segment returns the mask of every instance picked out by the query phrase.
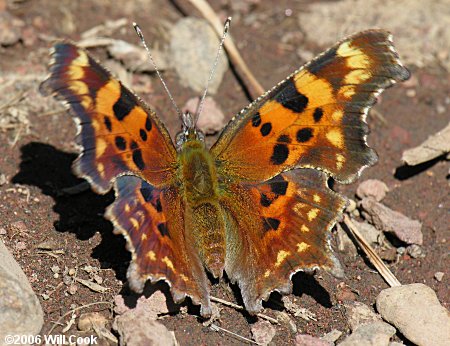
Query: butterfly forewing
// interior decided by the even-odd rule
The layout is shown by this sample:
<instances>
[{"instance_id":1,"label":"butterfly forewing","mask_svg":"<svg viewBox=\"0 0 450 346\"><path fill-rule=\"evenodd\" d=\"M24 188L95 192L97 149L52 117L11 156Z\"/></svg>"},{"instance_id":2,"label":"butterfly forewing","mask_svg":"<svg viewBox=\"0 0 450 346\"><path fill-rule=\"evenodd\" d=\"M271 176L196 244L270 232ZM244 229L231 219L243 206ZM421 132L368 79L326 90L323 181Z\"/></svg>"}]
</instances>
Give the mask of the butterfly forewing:
<instances>
[{"instance_id":1,"label":"butterfly forewing","mask_svg":"<svg viewBox=\"0 0 450 346\"><path fill-rule=\"evenodd\" d=\"M81 177L88 179L92 186L97 192L104 193L110 189L114 178L119 175L129 173L135 174L156 185L162 185L172 179L176 157L176 152L167 131L155 114L140 100L83 50L72 44L63 42L55 45L50 70L50 76L43 85L44 89L54 93L68 104L80 126L77 142L82 146L82 153L74 164L74 171Z\"/></svg>"},{"instance_id":2,"label":"butterfly forewing","mask_svg":"<svg viewBox=\"0 0 450 346\"><path fill-rule=\"evenodd\" d=\"M219 173L240 180L254 181L270 179L281 172L297 167L321 169L342 182L349 182L355 179L363 168L373 164L376 160L376 153L366 145L366 137L368 130L365 120L366 113L380 92L394 83L408 78L409 73L401 64L390 40L389 34L383 31L372 30L357 34L339 43L293 74L287 79L246 108L230 122L211 151L218 161Z\"/></svg>"}]
</instances>

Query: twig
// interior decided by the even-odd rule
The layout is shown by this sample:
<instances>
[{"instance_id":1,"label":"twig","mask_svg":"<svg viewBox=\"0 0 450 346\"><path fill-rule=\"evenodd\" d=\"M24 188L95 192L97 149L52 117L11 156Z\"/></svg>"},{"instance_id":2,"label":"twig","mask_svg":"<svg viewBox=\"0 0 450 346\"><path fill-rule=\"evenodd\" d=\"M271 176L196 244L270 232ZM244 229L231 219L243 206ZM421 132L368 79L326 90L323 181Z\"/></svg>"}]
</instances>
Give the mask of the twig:
<instances>
[{"instance_id":1,"label":"twig","mask_svg":"<svg viewBox=\"0 0 450 346\"><path fill-rule=\"evenodd\" d=\"M47 333L47 334L51 334L54 329L55 329L57 325L62 325L61 323L67 315L68 315L84 308L99 304L105 304L110 305L111 308L114 305L110 302L102 301L98 302L90 303L89 304L83 305L76 308L70 310L60 317L56 322L51 322L54 324L53 325Z\"/></svg>"},{"instance_id":2,"label":"twig","mask_svg":"<svg viewBox=\"0 0 450 346\"><path fill-rule=\"evenodd\" d=\"M375 267L388 284L392 287L397 286L401 286L401 284L391 271L389 269L378 255L364 238L357 228L352 222L348 215L344 215L344 222L354 237L357 241L359 246L361 247L368 257L371 262Z\"/></svg>"},{"instance_id":3,"label":"twig","mask_svg":"<svg viewBox=\"0 0 450 346\"><path fill-rule=\"evenodd\" d=\"M239 52L230 35L224 44L224 46L232 63L242 74L243 80L250 92L251 96L255 99L264 93L264 88L260 85L244 61ZM206 0L189 0L191 4L197 8L211 25L219 37L222 37L223 28L223 24L217 15Z\"/></svg>"},{"instance_id":4,"label":"twig","mask_svg":"<svg viewBox=\"0 0 450 346\"><path fill-rule=\"evenodd\" d=\"M233 308L237 310L244 310L244 307L241 306L216 297L211 296L210 299L210 300ZM274 324L280 324L278 320L264 314L260 313L258 313L257 316L270 322Z\"/></svg>"},{"instance_id":5,"label":"twig","mask_svg":"<svg viewBox=\"0 0 450 346\"><path fill-rule=\"evenodd\" d=\"M217 331L221 331L226 333L238 339L239 340L244 341L249 343L258 345L256 342L250 339L244 337L240 335L226 329L220 327L215 324L211 324L210 327L212 330Z\"/></svg>"},{"instance_id":6,"label":"twig","mask_svg":"<svg viewBox=\"0 0 450 346\"><path fill-rule=\"evenodd\" d=\"M10 99L4 103L0 105L0 111L2 111L12 106L20 101L25 97L28 90L24 91L21 91L17 93Z\"/></svg>"}]
</instances>

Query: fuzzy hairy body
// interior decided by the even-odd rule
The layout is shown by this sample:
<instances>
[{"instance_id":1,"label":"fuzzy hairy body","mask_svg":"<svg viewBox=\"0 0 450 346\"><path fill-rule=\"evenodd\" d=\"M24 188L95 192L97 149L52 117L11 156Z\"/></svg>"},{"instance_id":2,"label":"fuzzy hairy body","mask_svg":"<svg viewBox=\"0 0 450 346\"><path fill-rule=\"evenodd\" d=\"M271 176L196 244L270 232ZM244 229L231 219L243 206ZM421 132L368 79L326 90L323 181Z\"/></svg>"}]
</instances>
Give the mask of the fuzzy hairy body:
<instances>
[{"instance_id":1,"label":"fuzzy hairy body","mask_svg":"<svg viewBox=\"0 0 450 346\"><path fill-rule=\"evenodd\" d=\"M226 245L225 244L225 224L224 213L220 204L220 194L217 173L213 158L205 146L204 142L196 139L191 139L184 144L179 155L179 159L178 180L185 205L185 230L189 238L193 239L201 260L207 269L216 277L221 277L225 264Z\"/></svg>"}]
</instances>

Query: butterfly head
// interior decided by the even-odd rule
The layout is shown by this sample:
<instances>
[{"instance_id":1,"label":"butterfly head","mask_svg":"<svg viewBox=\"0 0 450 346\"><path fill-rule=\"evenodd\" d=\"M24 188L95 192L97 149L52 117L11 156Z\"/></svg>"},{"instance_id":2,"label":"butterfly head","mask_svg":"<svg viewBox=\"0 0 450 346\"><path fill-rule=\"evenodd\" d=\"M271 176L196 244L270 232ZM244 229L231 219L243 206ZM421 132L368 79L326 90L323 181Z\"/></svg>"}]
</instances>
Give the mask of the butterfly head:
<instances>
[{"instance_id":1,"label":"butterfly head","mask_svg":"<svg viewBox=\"0 0 450 346\"><path fill-rule=\"evenodd\" d=\"M182 126L181 131L177 133L176 138L176 146L179 151L184 143L194 140L198 140L204 142L205 137L203 133L199 130L196 127L194 118L191 113L187 112L181 114Z\"/></svg>"}]
</instances>

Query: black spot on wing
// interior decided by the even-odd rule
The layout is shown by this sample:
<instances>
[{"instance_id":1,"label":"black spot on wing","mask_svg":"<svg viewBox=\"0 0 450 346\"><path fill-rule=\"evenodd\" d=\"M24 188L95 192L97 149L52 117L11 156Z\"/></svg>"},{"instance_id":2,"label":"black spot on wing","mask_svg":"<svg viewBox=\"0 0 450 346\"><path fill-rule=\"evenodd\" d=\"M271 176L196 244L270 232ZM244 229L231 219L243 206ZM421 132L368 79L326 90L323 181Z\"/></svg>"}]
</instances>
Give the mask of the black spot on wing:
<instances>
[{"instance_id":1,"label":"black spot on wing","mask_svg":"<svg viewBox=\"0 0 450 346\"><path fill-rule=\"evenodd\" d=\"M120 121L124 119L131 111L136 105L135 98L135 96L128 90L122 85L121 86L121 94L119 98L116 102L113 107L113 111L116 118Z\"/></svg>"},{"instance_id":2,"label":"black spot on wing","mask_svg":"<svg viewBox=\"0 0 450 346\"><path fill-rule=\"evenodd\" d=\"M145 124L145 128L147 131L151 131L152 127L152 123L150 118L147 114L147 116Z\"/></svg>"},{"instance_id":3,"label":"black spot on wing","mask_svg":"<svg viewBox=\"0 0 450 346\"><path fill-rule=\"evenodd\" d=\"M272 124L270 123L264 123L260 129L260 131L262 136L265 136L269 135L272 129Z\"/></svg>"},{"instance_id":4,"label":"black spot on wing","mask_svg":"<svg viewBox=\"0 0 450 346\"><path fill-rule=\"evenodd\" d=\"M287 159L289 154L289 150L286 144L276 144L273 149L273 153L270 160L275 165L280 165L284 163Z\"/></svg>"},{"instance_id":5,"label":"black spot on wing","mask_svg":"<svg viewBox=\"0 0 450 346\"><path fill-rule=\"evenodd\" d=\"M281 104L284 107L294 112L299 113L303 112L307 106L309 101L307 97L298 91L293 80L289 78L285 83L278 94L275 96L275 100Z\"/></svg>"},{"instance_id":6,"label":"black spot on wing","mask_svg":"<svg viewBox=\"0 0 450 346\"><path fill-rule=\"evenodd\" d=\"M311 128L304 128L297 131L296 138L299 143L304 143L309 141L313 136L313 132Z\"/></svg>"},{"instance_id":7,"label":"black spot on wing","mask_svg":"<svg viewBox=\"0 0 450 346\"><path fill-rule=\"evenodd\" d=\"M261 122L260 112L259 114L259 112L255 114L252 118L252 125L253 127L257 127L260 126Z\"/></svg>"},{"instance_id":8,"label":"black spot on wing","mask_svg":"<svg viewBox=\"0 0 450 346\"><path fill-rule=\"evenodd\" d=\"M144 182L143 182L140 189L140 192L146 203L147 202L151 202L153 198L152 191L153 193L153 187L150 185Z\"/></svg>"},{"instance_id":9,"label":"black spot on wing","mask_svg":"<svg viewBox=\"0 0 450 346\"><path fill-rule=\"evenodd\" d=\"M139 147L135 141L132 141L130 147L130 148L133 152L132 154L132 158L134 163L137 167L138 169L142 170L145 168L145 164L143 160L142 153L141 149Z\"/></svg>"},{"instance_id":10,"label":"black spot on wing","mask_svg":"<svg viewBox=\"0 0 450 346\"><path fill-rule=\"evenodd\" d=\"M123 151L124 150L126 149L126 141L123 137L119 136L116 136L115 139L115 144L118 149Z\"/></svg>"},{"instance_id":11,"label":"black spot on wing","mask_svg":"<svg viewBox=\"0 0 450 346\"><path fill-rule=\"evenodd\" d=\"M263 207L267 207L271 205L272 204L272 200L268 198L266 194L262 193L261 195L260 202Z\"/></svg>"},{"instance_id":12,"label":"black spot on wing","mask_svg":"<svg viewBox=\"0 0 450 346\"><path fill-rule=\"evenodd\" d=\"M170 238L169 229L168 231L167 224L165 222L157 224L157 227L159 231L162 236L166 236Z\"/></svg>"},{"instance_id":13,"label":"black spot on wing","mask_svg":"<svg viewBox=\"0 0 450 346\"><path fill-rule=\"evenodd\" d=\"M286 181L281 177L284 180L279 181L275 181L271 182L270 186L272 191L273 192L277 195L285 195L287 190L288 186L289 183Z\"/></svg>"},{"instance_id":14,"label":"black spot on wing","mask_svg":"<svg viewBox=\"0 0 450 346\"><path fill-rule=\"evenodd\" d=\"M146 141L147 139L147 134L145 130L144 129L140 129L140 136L143 141Z\"/></svg>"},{"instance_id":15,"label":"black spot on wing","mask_svg":"<svg viewBox=\"0 0 450 346\"><path fill-rule=\"evenodd\" d=\"M160 198L157 198L156 202L155 207L158 213L162 212L163 208L162 210L162 206L161 203Z\"/></svg>"},{"instance_id":16,"label":"black spot on wing","mask_svg":"<svg viewBox=\"0 0 450 346\"><path fill-rule=\"evenodd\" d=\"M108 131L111 132L112 130L112 124L110 118L107 116L105 116L104 119L104 123Z\"/></svg>"},{"instance_id":17,"label":"black spot on wing","mask_svg":"<svg viewBox=\"0 0 450 346\"><path fill-rule=\"evenodd\" d=\"M142 155L141 149L137 149L133 151L132 157L133 161L137 167L141 170L142 170L145 168L145 164L143 160Z\"/></svg>"},{"instance_id":18,"label":"black spot on wing","mask_svg":"<svg viewBox=\"0 0 450 346\"><path fill-rule=\"evenodd\" d=\"M266 232L272 230L277 230L280 224L280 220L279 220L275 218L263 218L264 229Z\"/></svg>"},{"instance_id":19,"label":"black spot on wing","mask_svg":"<svg viewBox=\"0 0 450 346\"><path fill-rule=\"evenodd\" d=\"M315 109L313 116L314 120L316 123L320 121L321 120L323 115L323 111L322 108L319 107Z\"/></svg>"}]
</instances>

